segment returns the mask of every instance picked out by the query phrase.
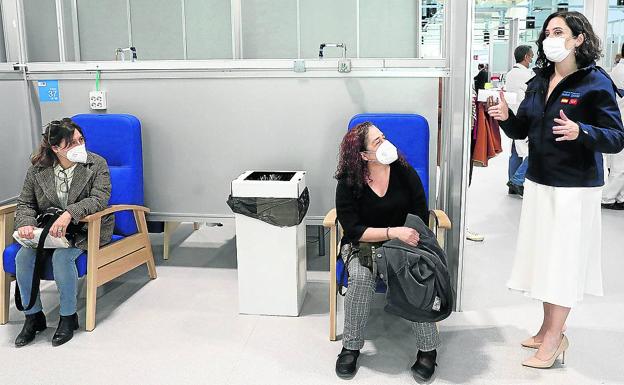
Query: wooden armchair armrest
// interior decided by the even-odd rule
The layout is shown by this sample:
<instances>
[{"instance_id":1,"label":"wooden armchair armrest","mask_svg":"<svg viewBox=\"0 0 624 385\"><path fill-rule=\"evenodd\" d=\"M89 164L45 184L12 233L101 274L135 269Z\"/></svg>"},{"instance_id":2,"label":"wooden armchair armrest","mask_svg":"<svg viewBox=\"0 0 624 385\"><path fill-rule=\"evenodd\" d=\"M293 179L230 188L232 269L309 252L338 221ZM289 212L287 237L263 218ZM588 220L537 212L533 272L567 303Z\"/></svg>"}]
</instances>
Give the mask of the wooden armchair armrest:
<instances>
[{"instance_id":1,"label":"wooden armchair armrest","mask_svg":"<svg viewBox=\"0 0 624 385\"><path fill-rule=\"evenodd\" d=\"M326 215L323 221L323 226L329 228L338 226L337 225L337 213L335 208L329 211Z\"/></svg>"},{"instance_id":2,"label":"wooden armchair armrest","mask_svg":"<svg viewBox=\"0 0 624 385\"><path fill-rule=\"evenodd\" d=\"M16 211L17 204L10 204L8 205L0 206L0 215L3 215L12 213Z\"/></svg>"},{"instance_id":3,"label":"wooden armchair armrest","mask_svg":"<svg viewBox=\"0 0 624 385\"><path fill-rule=\"evenodd\" d=\"M430 220L433 219L437 225L438 228L445 229L451 229L451 222L449 218L445 212L441 210L430 210Z\"/></svg>"},{"instance_id":4,"label":"wooden armchair armrest","mask_svg":"<svg viewBox=\"0 0 624 385\"><path fill-rule=\"evenodd\" d=\"M94 223L92 222L99 221L103 217L110 214L121 211L127 211L131 210L135 212L140 212L149 213L150 209L146 207L142 206L134 205L113 205L101 211L85 217L85 218L81 219L81 222Z\"/></svg>"}]
</instances>

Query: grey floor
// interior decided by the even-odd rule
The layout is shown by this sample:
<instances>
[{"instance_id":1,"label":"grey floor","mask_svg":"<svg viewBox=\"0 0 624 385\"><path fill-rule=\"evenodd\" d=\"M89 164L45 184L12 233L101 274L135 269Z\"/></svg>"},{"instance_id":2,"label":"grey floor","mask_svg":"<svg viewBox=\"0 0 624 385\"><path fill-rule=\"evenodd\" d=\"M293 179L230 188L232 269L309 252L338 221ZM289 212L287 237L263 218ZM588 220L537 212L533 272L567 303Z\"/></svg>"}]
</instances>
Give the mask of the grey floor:
<instances>
[{"instance_id":1,"label":"grey floor","mask_svg":"<svg viewBox=\"0 0 624 385\"><path fill-rule=\"evenodd\" d=\"M30 346L20 349L13 348L13 340L21 327L23 316L11 306L9 325L0 326L0 384L268 384L339 384L332 367L342 344L328 341L327 272L309 272L308 293L301 318L244 316L237 313L237 281L233 222L228 222L222 227L205 227L194 234L190 225L185 225L177 232L171 260L164 263L160 249L163 237L153 236L159 278L148 282L146 269L142 267L104 286L98 293L97 328L91 334L80 330L71 342L59 348L52 348L50 342L58 317L58 297L53 282L42 285L42 296L50 327ZM487 236L484 243L467 243L465 252L463 312L454 314L440 325L443 342L434 384L624 384L624 260L622 250L623 212L604 212L604 266L606 295L602 298L590 297L573 311L568 323L571 345L565 366L558 365L549 371L524 368L519 363L532 353L518 344L539 326L540 304L506 289L505 284L511 265L521 200L506 195L506 155L492 159L490 168L475 170L474 181L469 193L468 218L469 228ZM376 296L358 373L352 384L407 384L415 382L408 370L415 358L414 341L408 325L402 320L383 312L383 296ZM321 270L327 267L326 257L318 257L316 243L307 247L310 270ZM79 316L84 323L84 297L81 293Z\"/></svg>"}]
</instances>

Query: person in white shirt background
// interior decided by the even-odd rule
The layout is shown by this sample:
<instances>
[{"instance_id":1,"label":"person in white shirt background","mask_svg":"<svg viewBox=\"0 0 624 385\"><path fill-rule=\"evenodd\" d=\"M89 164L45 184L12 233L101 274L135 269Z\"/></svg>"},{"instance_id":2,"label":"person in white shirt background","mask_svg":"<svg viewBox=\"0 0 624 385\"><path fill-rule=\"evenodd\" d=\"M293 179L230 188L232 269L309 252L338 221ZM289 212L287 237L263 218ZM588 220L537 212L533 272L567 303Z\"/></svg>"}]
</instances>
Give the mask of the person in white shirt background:
<instances>
[{"instance_id":1,"label":"person in white shirt background","mask_svg":"<svg viewBox=\"0 0 624 385\"><path fill-rule=\"evenodd\" d=\"M611 154L605 155L605 165L609 170L608 177L602 195L602 207L607 209L624 210L624 151L616 154ZM621 57L624 57L624 43L621 50L620 59L610 74L613 81L618 88L624 89L624 61ZM624 114L624 98L618 98L618 105L621 113Z\"/></svg>"},{"instance_id":2,"label":"person in white shirt background","mask_svg":"<svg viewBox=\"0 0 624 385\"><path fill-rule=\"evenodd\" d=\"M536 74L529 68L534 56L532 48L527 45L520 45L514 51L514 55L516 63L510 71L506 75L505 91L517 94L516 103L509 103L509 108L516 114L521 103L524 100L527 87L527 82ZM513 140L512 145L511 154L509 160L509 180L507 184L509 188L509 194L515 194L523 196L523 188L525 176L528 165L528 139L522 140Z\"/></svg>"}]
</instances>

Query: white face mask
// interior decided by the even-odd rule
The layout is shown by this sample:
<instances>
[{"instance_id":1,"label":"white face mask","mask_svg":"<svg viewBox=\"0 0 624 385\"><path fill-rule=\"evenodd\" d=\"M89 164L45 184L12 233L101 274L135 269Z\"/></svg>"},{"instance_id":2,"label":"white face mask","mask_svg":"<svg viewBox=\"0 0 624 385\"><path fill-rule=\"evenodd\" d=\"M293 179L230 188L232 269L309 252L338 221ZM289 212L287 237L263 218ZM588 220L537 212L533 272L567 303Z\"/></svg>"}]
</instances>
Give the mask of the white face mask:
<instances>
[{"instance_id":1,"label":"white face mask","mask_svg":"<svg viewBox=\"0 0 624 385\"><path fill-rule=\"evenodd\" d=\"M86 146L84 144L74 147L67 152L66 157L69 161L76 163L86 163L87 161L87 155Z\"/></svg>"},{"instance_id":2,"label":"white face mask","mask_svg":"<svg viewBox=\"0 0 624 385\"><path fill-rule=\"evenodd\" d=\"M388 140L384 140L374 153L378 162L382 164L388 165L392 163L398 159L398 152L396 147Z\"/></svg>"},{"instance_id":3,"label":"white face mask","mask_svg":"<svg viewBox=\"0 0 624 385\"><path fill-rule=\"evenodd\" d=\"M569 55L573 49L566 49L565 45L566 41L566 37L548 37L543 42L543 46L544 52L548 60L552 62L559 63L566 59Z\"/></svg>"}]
</instances>

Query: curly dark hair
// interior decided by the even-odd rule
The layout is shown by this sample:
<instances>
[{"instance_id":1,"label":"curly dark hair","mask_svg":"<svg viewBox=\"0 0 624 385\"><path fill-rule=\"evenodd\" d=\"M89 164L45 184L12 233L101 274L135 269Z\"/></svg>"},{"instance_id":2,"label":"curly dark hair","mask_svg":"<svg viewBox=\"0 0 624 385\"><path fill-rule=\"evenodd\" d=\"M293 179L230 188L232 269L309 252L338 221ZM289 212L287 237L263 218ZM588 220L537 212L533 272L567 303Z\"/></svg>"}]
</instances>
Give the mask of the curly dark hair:
<instances>
[{"instance_id":1,"label":"curly dark hair","mask_svg":"<svg viewBox=\"0 0 624 385\"><path fill-rule=\"evenodd\" d=\"M360 196L363 189L370 179L370 174L367 161L363 159L360 153L367 150L366 146L366 142L370 128L374 126L372 122L368 121L359 124L352 128L344 137L340 145L338 166L334 177L339 180L345 180L348 186L352 187L356 196ZM397 161L404 166L409 166L403 155L399 153L399 158Z\"/></svg>"},{"instance_id":2,"label":"curly dark hair","mask_svg":"<svg viewBox=\"0 0 624 385\"><path fill-rule=\"evenodd\" d=\"M63 118L62 120L50 122L46 127L42 135L42 141L38 149L31 159L31 164L43 167L49 167L55 164L57 157L52 148L54 146L60 146L63 141L67 143L73 139L75 129L84 136L82 129L70 118Z\"/></svg>"},{"instance_id":3,"label":"curly dark hair","mask_svg":"<svg viewBox=\"0 0 624 385\"><path fill-rule=\"evenodd\" d=\"M602 50L600 40L593 30L592 26L588 20L583 14L576 11L562 11L551 14L545 21L537 41L538 51L536 65L540 68L548 70L554 70L554 63L548 60L543 49L543 42L546 38L546 29L550 21L558 16L563 19L572 32L573 37L577 38L580 34L584 34L584 41L581 46L577 47L574 52L576 57L577 65L580 68L585 67L600 59Z\"/></svg>"}]
</instances>

